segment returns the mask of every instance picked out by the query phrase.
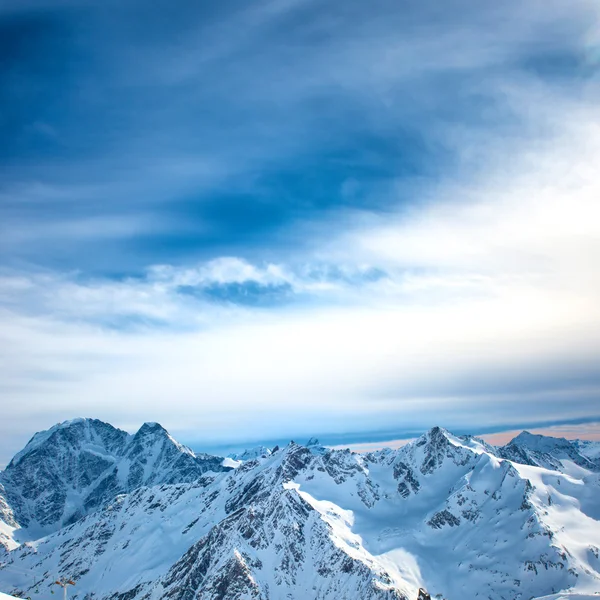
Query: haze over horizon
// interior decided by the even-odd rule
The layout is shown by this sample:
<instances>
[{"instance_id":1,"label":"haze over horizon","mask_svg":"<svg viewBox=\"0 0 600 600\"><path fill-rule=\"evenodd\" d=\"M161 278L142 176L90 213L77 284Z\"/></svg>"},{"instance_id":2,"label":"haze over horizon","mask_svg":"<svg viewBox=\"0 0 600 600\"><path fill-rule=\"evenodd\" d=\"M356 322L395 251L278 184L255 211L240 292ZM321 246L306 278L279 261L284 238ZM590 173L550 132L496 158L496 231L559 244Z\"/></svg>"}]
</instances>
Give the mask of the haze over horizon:
<instances>
[{"instance_id":1,"label":"haze over horizon","mask_svg":"<svg viewBox=\"0 0 600 600\"><path fill-rule=\"evenodd\" d=\"M499 432L529 425L539 428L600 422L600 220L598 166L600 162L600 4L591 0L506 2L496 6L461 0L428 7L412 0L318 3L313 0L233 2L217 6L185 0L181 3L99 0L6 0L0 8L0 274L0 338L1 464L21 448L34 432L75 416L90 415L132 432L144 421L158 421L181 441L195 448L260 440L397 431L422 431L436 424L462 432Z\"/></svg>"}]
</instances>

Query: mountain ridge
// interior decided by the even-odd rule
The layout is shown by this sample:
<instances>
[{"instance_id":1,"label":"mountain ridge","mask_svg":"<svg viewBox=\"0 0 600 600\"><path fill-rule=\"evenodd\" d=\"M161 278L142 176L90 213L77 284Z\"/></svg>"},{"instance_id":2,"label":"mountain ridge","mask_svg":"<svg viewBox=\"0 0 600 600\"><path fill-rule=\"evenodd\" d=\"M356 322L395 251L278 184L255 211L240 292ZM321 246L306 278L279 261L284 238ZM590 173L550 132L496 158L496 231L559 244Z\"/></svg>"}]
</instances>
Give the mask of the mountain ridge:
<instances>
[{"instance_id":1,"label":"mountain ridge","mask_svg":"<svg viewBox=\"0 0 600 600\"><path fill-rule=\"evenodd\" d=\"M471 436L456 436L436 426L406 446L361 454L293 443L241 462L236 469L207 470L190 481L155 480L145 472L139 481L148 483L113 498L52 533L5 551L0 576L0 586L36 597L31 579L18 570L39 576L38 588L45 591L55 576L64 575L77 579L78 598L104 600L156 600L160 598L224 600L297 598L389 600L414 599L421 587L450 600L479 597L520 599L545 596L563 591L587 593L600 588L600 509L595 500L600 490L599 472L582 468L574 475L555 457L562 470L515 462L500 455L503 451ZM162 441L171 438L162 426L147 426L139 437L135 452L149 459L156 444L144 445L154 431Z\"/></svg>"},{"instance_id":2,"label":"mountain ridge","mask_svg":"<svg viewBox=\"0 0 600 600\"><path fill-rule=\"evenodd\" d=\"M162 426L156 423L144 423L133 436L100 420L82 418L63 422L33 436L22 451L18 452L0 474L0 482L4 490L3 496L12 508L15 519L21 526L34 528L38 533L50 533L90 512L120 493L134 490L143 485L192 481L208 470L222 470L222 458L206 455L196 456L191 450L175 441Z\"/></svg>"}]
</instances>

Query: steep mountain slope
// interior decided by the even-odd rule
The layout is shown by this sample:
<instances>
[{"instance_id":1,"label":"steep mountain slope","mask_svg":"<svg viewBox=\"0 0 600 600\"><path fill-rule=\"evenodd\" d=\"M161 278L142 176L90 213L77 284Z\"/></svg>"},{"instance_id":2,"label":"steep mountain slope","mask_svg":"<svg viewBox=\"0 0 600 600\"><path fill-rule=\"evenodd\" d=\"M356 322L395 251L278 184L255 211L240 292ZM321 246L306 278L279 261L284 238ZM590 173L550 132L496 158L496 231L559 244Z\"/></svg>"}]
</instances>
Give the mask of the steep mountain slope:
<instances>
[{"instance_id":1,"label":"steep mountain slope","mask_svg":"<svg viewBox=\"0 0 600 600\"><path fill-rule=\"evenodd\" d=\"M34 539L75 521L121 493L157 483L192 482L208 470L223 470L222 459L205 455L197 456L189 449L179 444L157 423L146 423L132 436L101 421L92 419L79 419L60 424L35 435L21 452L14 457L0 477L0 517L8 525L14 526L18 523L23 529L21 539Z\"/></svg>"},{"instance_id":2,"label":"steep mountain slope","mask_svg":"<svg viewBox=\"0 0 600 600\"><path fill-rule=\"evenodd\" d=\"M416 441L398 450L385 450L364 455L291 444L268 455L244 462L235 471L206 473L190 483L161 484L120 495L99 510L49 536L9 552L0 571L0 589L25 591L34 599L41 598L58 574L77 579L77 597L99 600L281 599L355 600L416 598L420 586L451 600L478 598L521 600L566 591L591 594L600 588L600 517L598 473L582 470L578 477L554 470L515 463L495 456L492 448L471 437L457 437L436 427Z\"/></svg>"},{"instance_id":3,"label":"steep mountain slope","mask_svg":"<svg viewBox=\"0 0 600 600\"><path fill-rule=\"evenodd\" d=\"M597 465L598 469L600 469L600 441L582 440L575 440L571 442L575 447L580 454L591 461Z\"/></svg>"},{"instance_id":4,"label":"steep mountain slope","mask_svg":"<svg viewBox=\"0 0 600 600\"><path fill-rule=\"evenodd\" d=\"M7 500L4 488L0 483L0 554L5 548L12 549L18 546L18 543L14 541L14 532L19 526L15 519L13 511Z\"/></svg>"},{"instance_id":5,"label":"steep mountain slope","mask_svg":"<svg viewBox=\"0 0 600 600\"><path fill-rule=\"evenodd\" d=\"M80 593L96 592L97 597L117 599L130 598L284 598L288 593L297 598L364 598L368 600L399 600L406 597L403 582L396 571L388 572L364 551L356 550L357 556L347 554L345 536L353 537L341 515L338 535L332 537L332 527L295 490L284 485L307 457L306 449L293 445L265 464L247 463L230 474L206 474L195 483L142 488L131 494L121 496L101 510L34 544L27 544L11 553L11 562L0 575L9 578L14 585L35 597L29 573L38 574L44 581L38 588L41 594L53 580L51 573L68 571L76 580Z\"/></svg>"}]
</instances>

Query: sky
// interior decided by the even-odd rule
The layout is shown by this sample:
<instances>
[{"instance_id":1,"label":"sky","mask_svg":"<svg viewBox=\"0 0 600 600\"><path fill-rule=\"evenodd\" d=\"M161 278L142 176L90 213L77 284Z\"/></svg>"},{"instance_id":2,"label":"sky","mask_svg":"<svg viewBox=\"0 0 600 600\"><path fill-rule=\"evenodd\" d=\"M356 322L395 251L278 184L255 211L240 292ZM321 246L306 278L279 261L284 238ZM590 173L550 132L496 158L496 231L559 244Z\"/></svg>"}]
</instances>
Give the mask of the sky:
<instances>
[{"instance_id":1,"label":"sky","mask_svg":"<svg viewBox=\"0 0 600 600\"><path fill-rule=\"evenodd\" d=\"M145 421L159 421L178 439L195 448L315 435L337 441L387 430L396 438L437 425L453 430L480 432L547 424L595 422L600 418L600 112L600 6L596 0L509 0L499 3L458 0L430 3L407 0L303 0L200 2L85 0L4 0L0 5L0 347L0 463L19 450L35 431L78 416L98 417L133 432Z\"/></svg>"}]
</instances>

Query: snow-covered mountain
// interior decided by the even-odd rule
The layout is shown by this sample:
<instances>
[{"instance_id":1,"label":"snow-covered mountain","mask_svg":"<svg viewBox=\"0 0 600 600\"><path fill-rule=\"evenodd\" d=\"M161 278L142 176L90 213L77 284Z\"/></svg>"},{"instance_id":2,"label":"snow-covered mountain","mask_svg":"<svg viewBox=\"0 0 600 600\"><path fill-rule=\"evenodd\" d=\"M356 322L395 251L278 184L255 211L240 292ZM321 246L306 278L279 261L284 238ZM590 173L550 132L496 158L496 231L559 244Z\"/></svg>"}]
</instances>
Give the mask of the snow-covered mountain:
<instances>
[{"instance_id":1,"label":"snow-covered mountain","mask_svg":"<svg viewBox=\"0 0 600 600\"><path fill-rule=\"evenodd\" d=\"M600 467L600 442L596 441L584 440L575 440L573 443L577 449L580 454L588 459L593 462Z\"/></svg>"},{"instance_id":2,"label":"snow-covered mountain","mask_svg":"<svg viewBox=\"0 0 600 600\"><path fill-rule=\"evenodd\" d=\"M17 523L35 537L52 532L94 510L120 493L132 491L140 487L162 483L192 482L208 470L223 470L221 458L205 455L197 455L174 440L163 427L156 423L145 423L133 436L106 423L93 419L76 419L55 426L48 430L35 434L22 451L15 456L0 476L0 519L13 526Z\"/></svg>"},{"instance_id":3,"label":"snow-covered mountain","mask_svg":"<svg viewBox=\"0 0 600 600\"><path fill-rule=\"evenodd\" d=\"M257 458L269 456L272 450L262 445L258 446L242 451L244 452L236 453L231 453L227 457L237 461L243 461L252 460Z\"/></svg>"},{"instance_id":4,"label":"snow-covered mountain","mask_svg":"<svg viewBox=\"0 0 600 600\"><path fill-rule=\"evenodd\" d=\"M419 587L448 600L483 598L521 600L557 594L551 598L581 598L600 590L600 473L562 457L562 446L554 460L577 464L576 474L504 458L506 448L496 449L472 437L458 437L436 427L419 439L397 450L388 449L363 455L293 443L241 464L234 471L210 470L182 482L170 481L162 467L158 482L150 477L151 466L136 489L120 494L49 535L20 545L0 558L0 590L24 592L34 600L45 597L52 582L59 576L73 577L77 584L70 593L80 599L111 600L247 600L317 599L322 600L416 600ZM536 444L539 455L553 457L554 448Z\"/></svg>"},{"instance_id":5,"label":"snow-covered mountain","mask_svg":"<svg viewBox=\"0 0 600 600\"><path fill-rule=\"evenodd\" d=\"M594 471L600 471L600 443L580 440L572 441L566 439L534 434L524 431L497 452L499 456L524 464L558 470L567 473L578 473L581 468Z\"/></svg>"}]
</instances>

